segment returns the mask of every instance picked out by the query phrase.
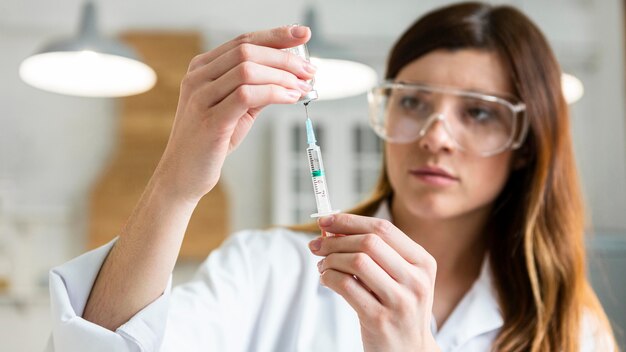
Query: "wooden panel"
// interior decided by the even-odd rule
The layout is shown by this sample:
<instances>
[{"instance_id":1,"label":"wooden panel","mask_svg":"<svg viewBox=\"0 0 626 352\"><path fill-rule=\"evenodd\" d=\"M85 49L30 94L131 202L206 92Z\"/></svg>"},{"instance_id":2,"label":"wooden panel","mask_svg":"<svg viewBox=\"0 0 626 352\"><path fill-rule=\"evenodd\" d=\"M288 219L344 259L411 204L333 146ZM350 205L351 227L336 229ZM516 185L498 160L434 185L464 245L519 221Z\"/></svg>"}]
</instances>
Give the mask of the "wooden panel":
<instances>
[{"instance_id":1,"label":"wooden panel","mask_svg":"<svg viewBox=\"0 0 626 352\"><path fill-rule=\"evenodd\" d=\"M158 81L155 87L147 93L121 99L118 139L118 144L108 167L93 190L91 200L91 214L89 230L89 248L100 246L116 236L138 201L165 148L173 121L178 100L180 81L186 72L189 61L202 50L202 40L200 34L193 32L129 32L122 36L123 40L133 46L147 63L157 72ZM227 197L220 183L200 203L190 222L181 250L180 259L203 259L211 250L219 245L228 233Z\"/></svg>"}]
</instances>

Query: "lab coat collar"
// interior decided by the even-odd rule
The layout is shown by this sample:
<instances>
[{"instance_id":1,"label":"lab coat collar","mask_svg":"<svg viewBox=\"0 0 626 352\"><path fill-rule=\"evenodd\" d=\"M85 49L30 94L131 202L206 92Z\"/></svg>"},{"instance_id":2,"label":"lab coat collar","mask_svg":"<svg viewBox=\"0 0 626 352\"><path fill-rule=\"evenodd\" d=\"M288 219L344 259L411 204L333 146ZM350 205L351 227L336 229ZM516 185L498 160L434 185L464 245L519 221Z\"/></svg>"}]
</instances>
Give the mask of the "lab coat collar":
<instances>
[{"instance_id":1,"label":"lab coat collar","mask_svg":"<svg viewBox=\"0 0 626 352\"><path fill-rule=\"evenodd\" d=\"M454 309L443 326L439 331L435 331L434 335L439 345L443 349L452 348L463 345L466 342L482 334L500 329L503 325L503 319L502 314L497 297L497 292L493 285L491 268L489 262L489 257L487 254L484 259L479 277Z\"/></svg>"},{"instance_id":2,"label":"lab coat collar","mask_svg":"<svg viewBox=\"0 0 626 352\"><path fill-rule=\"evenodd\" d=\"M479 276L470 289L461 300L450 315L443 326L437 332L437 325L433 315L431 328L434 336L442 349L454 348L462 345L469 340L479 335L499 329L503 326L503 316L498 302L496 290L492 278L492 272L489 259L489 255L485 255ZM392 220L389 201L381 204L374 217L383 219Z\"/></svg>"}]
</instances>

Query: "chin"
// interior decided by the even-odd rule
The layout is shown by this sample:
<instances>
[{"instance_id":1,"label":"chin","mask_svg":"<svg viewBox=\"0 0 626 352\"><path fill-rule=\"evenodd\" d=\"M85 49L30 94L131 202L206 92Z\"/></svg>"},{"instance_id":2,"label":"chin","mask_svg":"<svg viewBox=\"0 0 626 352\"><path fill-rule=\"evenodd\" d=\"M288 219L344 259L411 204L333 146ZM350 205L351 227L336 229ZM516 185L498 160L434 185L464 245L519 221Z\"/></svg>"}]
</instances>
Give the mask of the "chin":
<instances>
[{"instance_id":1,"label":"chin","mask_svg":"<svg viewBox=\"0 0 626 352\"><path fill-rule=\"evenodd\" d=\"M421 218L425 220L445 220L460 215L461 212L454 203L459 203L457 202L453 202L449 199L445 199L440 195L434 195L431 194L427 195L422 195L414 197L410 199L401 199L402 205L406 209L413 215L418 218Z\"/></svg>"},{"instance_id":2,"label":"chin","mask_svg":"<svg viewBox=\"0 0 626 352\"><path fill-rule=\"evenodd\" d=\"M417 207L409 210L416 218L419 218L428 221L442 221L450 219L455 217L459 215L458 213L452 212L448 210L443 209L431 208L421 208Z\"/></svg>"}]
</instances>

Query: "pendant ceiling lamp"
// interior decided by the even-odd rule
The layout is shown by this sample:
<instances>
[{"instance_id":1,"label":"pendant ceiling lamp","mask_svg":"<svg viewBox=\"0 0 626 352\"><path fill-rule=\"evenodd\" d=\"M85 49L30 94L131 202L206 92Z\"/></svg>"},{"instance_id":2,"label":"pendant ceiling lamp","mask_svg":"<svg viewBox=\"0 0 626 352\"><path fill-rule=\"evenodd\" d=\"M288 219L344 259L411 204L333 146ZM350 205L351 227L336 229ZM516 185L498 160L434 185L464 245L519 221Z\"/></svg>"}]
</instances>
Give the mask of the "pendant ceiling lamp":
<instances>
[{"instance_id":1,"label":"pendant ceiling lamp","mask_svg":"<svg viewBox=\"0 0 626 352\"><path fill-rule=\"evenodd\" d=\"M51 43L47 45L39 52L25 59L20 65L19 74L22 80L30 85L40 89L61 94L90 97L116 97L127 96L142 93L152 88L156 82L156 74L152 68L138 60L136 53L129 47L118 41L106 38L100 35L97 30L95 5L91 1L87 1L83 6L80 30L76 37Z\"/></svg>"},{"instance_id":2,"label":"pendant ceiling lamp","mask_svg":"<svg viewBox=\"0 0 626 352\"><path fill-rule=\"evenodd\" d=\"M339 46L328 42L321 36L321 32L316 20L316 15L312 6L309 6L306 11L304 24L311 29L312 36L307 46L311 55L311 62L318 67L315 77L315 88L319 95L319 100L327 100L344 98L357 95L364 93L372 87L377 84L378 78L374 69L369 66L350 59L351 55Z\"/></svg>"},{"instance_id":3,"label":"pendant ceiling lamp","mask_svg":"<svg viewBox=\"0 0 626 352\"><path fill-rule=\"evenodd\" d=\"M571 105L581 99L584 94L584 87L582 82L576 77L570 74L562 73L561 80L562 88L565 99L567 103Z\"/></svg>"}]
</instances>

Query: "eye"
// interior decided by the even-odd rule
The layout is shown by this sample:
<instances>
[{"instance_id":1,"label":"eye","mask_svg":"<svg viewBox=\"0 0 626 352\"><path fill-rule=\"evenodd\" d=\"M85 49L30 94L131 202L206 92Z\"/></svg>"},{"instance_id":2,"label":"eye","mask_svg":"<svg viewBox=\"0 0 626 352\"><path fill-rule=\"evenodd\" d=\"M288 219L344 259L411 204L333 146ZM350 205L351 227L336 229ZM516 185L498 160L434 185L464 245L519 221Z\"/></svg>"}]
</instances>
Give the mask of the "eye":
<instances>
[{"instance_id":1,"label":"eye","mask_svg":"<svg viewBox=\"0 0 626 352\"><path fill-rule=\"evenodd\" d=\"M490 122L496 118L496 114L490 109L483 107L471 107L466 110L466 114L470 117L472 121L483 123Z\"/></svg>"},{"instance_id":2,"label":"eye","mask_svg":"<svg viewBox=\"0 0 626 352\"><path fill-rule=\"evenodd\" d=\"M424 102L417 97L415 96L404 96L400 99L399 103L402 108L406 110L422 110L426 107Z\"/></svg>"}]
</instances>

